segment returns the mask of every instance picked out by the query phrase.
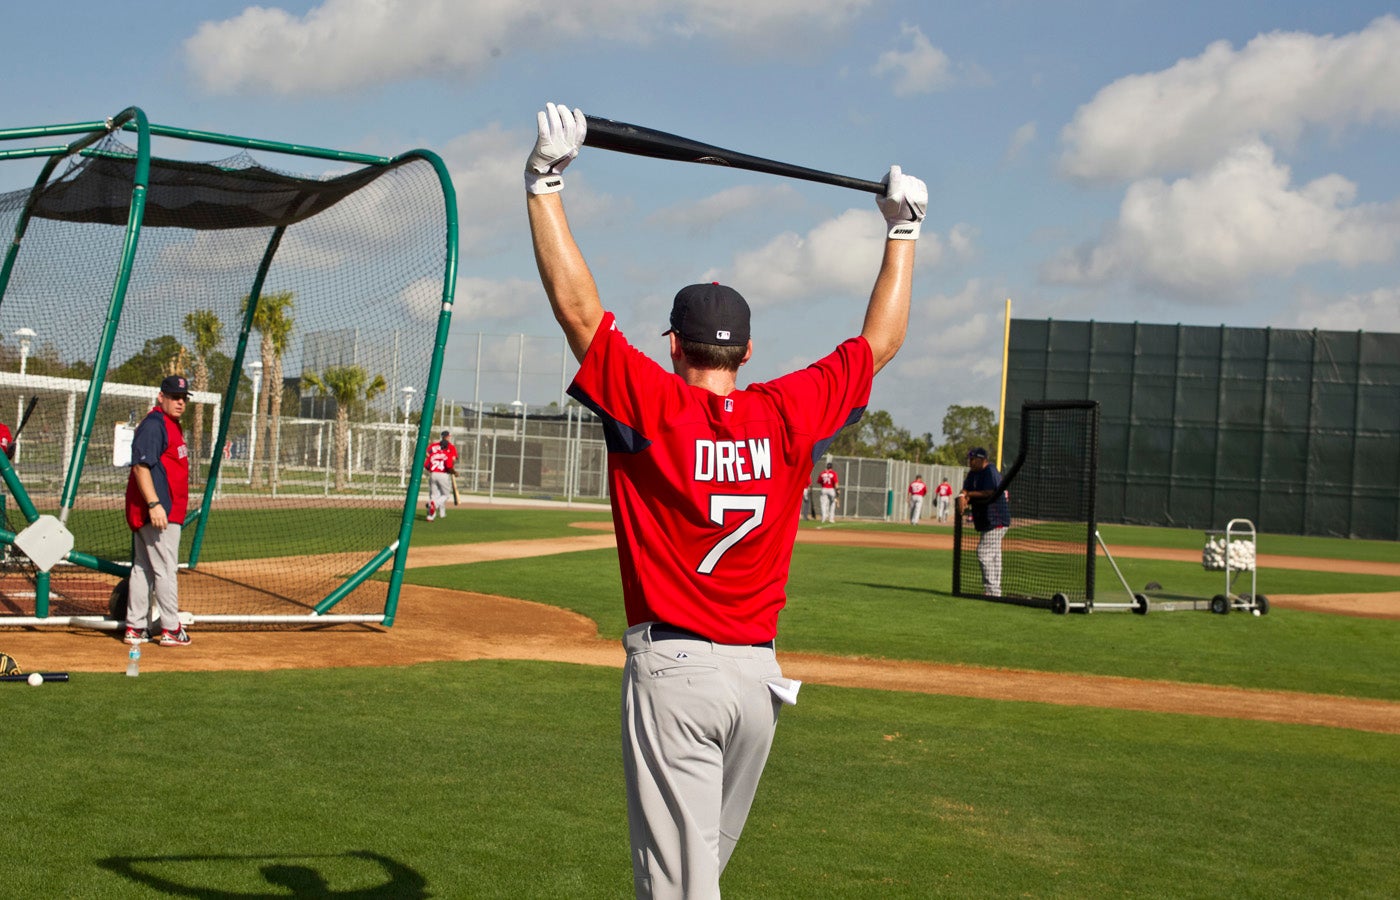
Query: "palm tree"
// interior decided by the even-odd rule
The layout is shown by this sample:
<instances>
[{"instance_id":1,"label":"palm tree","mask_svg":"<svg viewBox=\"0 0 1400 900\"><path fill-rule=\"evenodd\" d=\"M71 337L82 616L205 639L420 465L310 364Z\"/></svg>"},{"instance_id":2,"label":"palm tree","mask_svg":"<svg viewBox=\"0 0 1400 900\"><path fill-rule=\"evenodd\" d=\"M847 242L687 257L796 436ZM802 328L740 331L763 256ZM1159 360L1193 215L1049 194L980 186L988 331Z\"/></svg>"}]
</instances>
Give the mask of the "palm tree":
<instances>
[{"instance_id":1,"label":"palm tree","mask_svg":"<svg viewBox=\"0 0 1400 900\"><path fill-rule=\"evenodd\" d=\"M208 357L223 340L223 324L214 311L206 309L189 312L184 319L184 328L192 336L194 345L192 383L194 391L207 391L209 386ZM192 458L197 461L202 459L201 447L203 435L204 406L195 403L193 423Z\"/></svg>"},{"instance_id":2,"label":"palm tree","mask_svg":"<svg viewBox=\"0 0 1400 900\"><path fill-rule=\"evenodd\" d=\"M291 309L294 305L295 294L291 291L278 291L261 295L253 319L253 326L261 335L260 350L265 389L260 398L259 409L253 409L253 430L257 433L260 423L269 429L257 443L256 453L275 462L278 442L277 438L282 396L282 377L281 358L287 347L292 327ZM252 486L259 489L262 485L261 473L255 459L249 461L253 468ZM242 308L246 314L248 298L244 297Z\"/></svg>"},{"instance_id":3,"label":"palm tree","mask_svg":"<svg viewBox=\"0 0 1400 900\"><path fill-rule=\"evenodd\" d=\"M334 486L336 490L342 490L346 487L350 456L348 433L349 416L352 408L379 395L387 389L387 383L382 375L371 375L361 366L332 366L319 375L309 372L302 375L303 384L317 389L320 395L334 398L336 405L336 419L334 436L335 458Z\"/></svg>"}]
</instances>

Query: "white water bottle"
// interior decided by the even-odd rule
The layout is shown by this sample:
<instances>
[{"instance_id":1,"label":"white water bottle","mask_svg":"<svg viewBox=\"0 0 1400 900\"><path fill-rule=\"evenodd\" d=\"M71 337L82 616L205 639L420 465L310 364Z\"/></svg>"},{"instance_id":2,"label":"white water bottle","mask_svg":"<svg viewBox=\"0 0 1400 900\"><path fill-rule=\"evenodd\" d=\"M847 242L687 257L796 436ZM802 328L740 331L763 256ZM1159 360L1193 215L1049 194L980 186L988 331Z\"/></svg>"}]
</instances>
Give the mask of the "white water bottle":
<instances>
[{"instance_id":1,"label":"white water bottle","mask_svg":"<svg viewBox=\"0 0 1400 900\"><path fill-rule=\"evenodd\" d=\"M141 654L139 645L133 644L130 648L128 655L128 662L126 670L126 675L130 677L135 677L139 675L139 662Z\"/></svg>"}]
</instances>

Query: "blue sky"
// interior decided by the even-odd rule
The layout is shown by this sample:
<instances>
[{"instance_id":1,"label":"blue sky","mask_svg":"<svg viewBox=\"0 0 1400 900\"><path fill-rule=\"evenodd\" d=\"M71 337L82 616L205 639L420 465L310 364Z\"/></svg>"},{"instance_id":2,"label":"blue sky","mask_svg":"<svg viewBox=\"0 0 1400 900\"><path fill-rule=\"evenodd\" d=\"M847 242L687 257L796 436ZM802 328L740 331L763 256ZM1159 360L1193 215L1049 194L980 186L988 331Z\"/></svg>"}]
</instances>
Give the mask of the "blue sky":
<instances>
[{"instance_id":1,"label":"blue sky","mask_svg":"<svg viewBox=\"0 0 1400 900\"><path fill-rule=\"evenodd\" d=\"M0 128L94 120L136 104L158 123L387 155L426 146L447 159L458 191L464 232L452 345L486 334L558 335L533 270L519 173L533 141L534 113L548 100L754 154L875 180L894 162L929 183L930 203L921 246L908 342L878 380L872 402L914 433L938 432L949 403L997 405L1004 299L1017 317L1400 332L1400 19L1388 3L905 2L901 0L581 0L577 3L379 0L268 4L74 0L59 21L45 4L4 4L6 98ZM755 356L740 381L764 379L810 361L858 330L877 262L883 226L870 195L743 172L586 150L568 172L565 200L606 302L637 345L663 359L661 332L673 291L691 281L718 279L739 287L755 309ZM466 372L455 349L445 371L444 396L462 395ZM27 185L33 170L12 162L0 168L0 190ZM558 400L558 377L525 396L532 404Z\"/></svg>"}]
</instances>

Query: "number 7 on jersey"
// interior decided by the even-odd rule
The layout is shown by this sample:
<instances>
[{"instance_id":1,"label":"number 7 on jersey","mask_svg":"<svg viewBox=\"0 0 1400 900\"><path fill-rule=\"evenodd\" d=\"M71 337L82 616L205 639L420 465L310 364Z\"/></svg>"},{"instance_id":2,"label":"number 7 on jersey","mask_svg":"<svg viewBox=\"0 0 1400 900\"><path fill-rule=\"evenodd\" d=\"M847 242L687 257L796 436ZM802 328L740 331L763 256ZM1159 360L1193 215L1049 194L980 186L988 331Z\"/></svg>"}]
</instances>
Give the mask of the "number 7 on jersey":
<instances>
[{"instance_id":1,"label":"number 7 on jersey","mask_svg":"<svg viewBox=\"0 0 1400 900\"><path fill-rule=\"evenodd\" d=\"M722 537L704 558L697 569L700 574L711 574L725 553L762 523L766 504L766 496L714 494L710 499L710 520L718 525L724 526L728 512L751 512L750 516L742 520L735 529Z\"/></svg>"}]
</instances>

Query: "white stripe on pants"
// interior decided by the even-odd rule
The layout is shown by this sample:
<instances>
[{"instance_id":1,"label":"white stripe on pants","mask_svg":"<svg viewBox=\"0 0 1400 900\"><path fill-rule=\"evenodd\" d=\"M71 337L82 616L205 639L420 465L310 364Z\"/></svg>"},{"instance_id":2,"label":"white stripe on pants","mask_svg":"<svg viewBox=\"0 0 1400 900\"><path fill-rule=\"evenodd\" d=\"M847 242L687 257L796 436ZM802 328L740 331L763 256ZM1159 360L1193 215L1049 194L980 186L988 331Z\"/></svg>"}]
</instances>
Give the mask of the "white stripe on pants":
<instances>
[{"instance_id":1,"label":"white stripe on pants","mask_svg":"<svg viewBox=\"0 0 1400 900\"><path fill-rule=\"evenodd\" d=\"M166 630L177 631L180 626L178 615L178 555L181 525L170 523L163 531L148 523L133 534L133 562L128 588L127 627L139 629L147 626L147 618L150 612L150 600L153 593L158 608L157 619L149 623L154 633L157 623Z\"/></svg>"},{"instance_id":2,"label":"white stripe on pants","mask_svg":"<svg viewBox=\"0 0 1400 900\"><path fill-rule=\"evenodd\" d=\"M1005 533L1005 527L996 527L980 533L977 551L977 557L982 573L984 588L984 596L1001 597L1002 539Z\"/></svg>"},{"instance_id":3,"label":"white stripe on pants","mask_svg":"<svg viewBox=\"0 0 1400 900\"><path fill-rule=\"evenodd\" d=\"M720 876L743 829L773 740L780 706L767 683L784 681L772 648L717 644L701 639L651 639L649 623L630 628L623 639L627 655L622 688L622 741L635 893L638 898L718 898Z\"/></svg>"}]
</instances>

